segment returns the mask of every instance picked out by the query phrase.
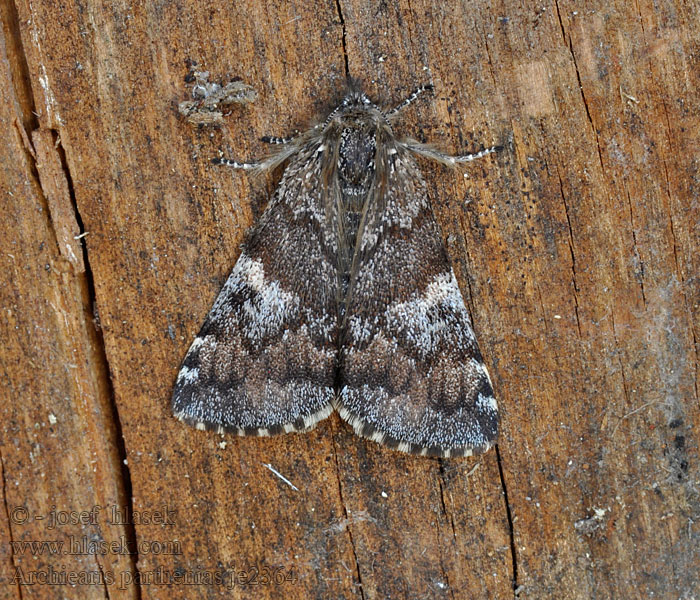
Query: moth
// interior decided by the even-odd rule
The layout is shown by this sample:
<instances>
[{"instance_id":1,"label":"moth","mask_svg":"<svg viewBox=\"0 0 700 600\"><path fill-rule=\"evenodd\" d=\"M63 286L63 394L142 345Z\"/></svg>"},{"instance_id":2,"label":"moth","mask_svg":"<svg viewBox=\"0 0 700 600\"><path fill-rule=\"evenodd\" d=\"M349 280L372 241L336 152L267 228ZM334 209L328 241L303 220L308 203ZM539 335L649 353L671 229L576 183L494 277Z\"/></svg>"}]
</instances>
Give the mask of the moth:
<instances>
[{"instance_id":1,"label":"moth","mask_svg":"<svg viewBox=\"0 0 700 600\"><path fill-rule=\"evenodd\" d=\"M282 149L259 163L241 163L227 159L213 159L215 163L259 173L287 164L272 199L242 246L241 254L185 358L175 384L171 407L176 417L196 428L260 436L311 429L335 409L359 434L403 452L442 457L465 456L485 451L495 442L499 415L491 384L468 314L433 214L426 184L415 159L424 157L452 167L498 151L496 146L471 154L451 157L428 145L396 136L392 127L400 111L433 86L422 86L392 110L382 110L354 83L342 101L324 121L291 138L262 138Z\"/></svg>"}]
</instances>

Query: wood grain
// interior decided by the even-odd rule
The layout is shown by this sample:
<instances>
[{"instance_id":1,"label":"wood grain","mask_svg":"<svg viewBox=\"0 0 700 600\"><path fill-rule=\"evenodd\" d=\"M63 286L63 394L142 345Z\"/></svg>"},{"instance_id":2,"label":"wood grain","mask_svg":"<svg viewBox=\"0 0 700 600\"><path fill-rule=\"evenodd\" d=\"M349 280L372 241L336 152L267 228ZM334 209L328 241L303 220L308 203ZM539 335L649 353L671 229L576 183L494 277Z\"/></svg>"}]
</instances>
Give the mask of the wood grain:
<instances>
[{"instance_id":1,"label":"wood grain","mask_svg":"<svg viewBox=\"0 0 700 600\"><path fill-rule=\"evenodd\" d=\"M700 329L700 40L697 4L677 1L537 4L476 2L203 3L186 0L158 3L16 0L0 8L0 153L2 195L0 444L4 509L0 511L0 597L5 598L531 598L691 598L700 595L698 336ZM499 447L477 459L437 460L404 456L357 437L334 415L309 434L244 440L191 430L170 417L168 402L177 367L239 252L240 242L274 185L209 165L219 151L246 160L266 153L261 135L286 135L322 117L340 99L347 74L362 80L370 96L392 105L421 83L433 82L435 96L406 110L398 129L454 153L502 142L505 151L459 172L425 164L436 212L504 412ZM221 83L239 76L258 91L256 103L232 107L221 129L193 127L178 115L177 104L189 96L184 77L193 61ZM91 554L24 547L16 542L95 542ZM79 522L48 528L52 507ZM85 580L47 585L40 578L51 573ZM113 509L130 516L131 524L111 523Z\"/></svg>"}]
</instances>

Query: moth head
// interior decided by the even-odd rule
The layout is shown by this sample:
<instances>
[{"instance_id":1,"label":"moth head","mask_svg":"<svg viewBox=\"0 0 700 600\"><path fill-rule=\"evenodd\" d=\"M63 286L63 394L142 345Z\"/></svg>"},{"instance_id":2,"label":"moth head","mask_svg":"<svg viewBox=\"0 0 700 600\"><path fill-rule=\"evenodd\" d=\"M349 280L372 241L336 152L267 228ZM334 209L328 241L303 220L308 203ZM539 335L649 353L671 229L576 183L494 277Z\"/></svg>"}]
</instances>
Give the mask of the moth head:
<instances>
[{"instance_id":1,"label":"moth head","mask_svg":"<svg viewBox=\"0 0 700 600\"><path fill-rule=\"evenodd\" d=\"M343 99L340 105L332 115L342 119L364 118L388 124L388 121L384 112L381 108L370 99L364 92L359 89L351 89Z\"/></svg>"},{"instance_id":2,"label":"moth head","mask_svg":"<svg viewBox=\"0 0 700 600\"><path fill-rule=\"evenodd\" d=\"M361 106L366 107L375 106L366 94L360 90L356 89L351 89L344 98L341 104L341 107L346 108L354 106Z\"/></svg>"}]
</instances>

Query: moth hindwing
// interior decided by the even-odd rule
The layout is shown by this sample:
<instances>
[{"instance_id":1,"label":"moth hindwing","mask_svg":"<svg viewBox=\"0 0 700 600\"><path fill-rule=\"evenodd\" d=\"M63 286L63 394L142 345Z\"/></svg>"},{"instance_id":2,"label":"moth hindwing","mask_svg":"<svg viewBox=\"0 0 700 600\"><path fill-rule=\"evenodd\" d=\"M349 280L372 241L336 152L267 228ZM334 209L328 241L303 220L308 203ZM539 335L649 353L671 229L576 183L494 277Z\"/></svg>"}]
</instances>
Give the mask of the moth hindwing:
<instances>
[{"instance_id":1,"label":"moth hindwing","mask_svg":"<svg viewBox=\"0 0 700 600\"><path fill-rule=\"evenodd\" d=\"M322 124L292 138L263 138L282 147L277 154L257 164L221 159L213 161L240 169L265 170L287 163L271 202L243 245L242 253L185 358L174 389L172 405L175 416L199 428L252 436L310 429L336 409L357 433L402 451L439 456L464 456L490 448L497 436L498 414L490 380L475 338L468 313L440 237L424 180L414 158L419 155L449 165L467 162L498 150L494 147L473 154L450 156L415 141L396 138L391 125L398 112L431 86L424 86L393 110L383 111L358 89L352 89Z\"/></svg>"}]
</instances>

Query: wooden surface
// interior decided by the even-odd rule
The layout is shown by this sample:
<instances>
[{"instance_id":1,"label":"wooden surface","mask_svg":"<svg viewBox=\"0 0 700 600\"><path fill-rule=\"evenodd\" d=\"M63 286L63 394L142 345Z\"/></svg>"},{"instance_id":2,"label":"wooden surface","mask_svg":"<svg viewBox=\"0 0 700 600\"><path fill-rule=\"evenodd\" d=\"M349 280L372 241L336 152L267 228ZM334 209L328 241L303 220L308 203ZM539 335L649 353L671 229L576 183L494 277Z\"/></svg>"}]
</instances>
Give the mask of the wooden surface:
<instances>
[{"instance_id":1,"label":"wooden surface","mask_svg":"<svg viewBox=\"0 0 700 600\"><path fill-rule=\"evenodd\" d=\"M700 13L697 2L490 3L372 2L117 2L9 0L0 6L0 182L2 197L0 272L0 443L4 508L0 507L0 598L159 598L557 598L699 598L700 554L698 347L700 331ZM334 415L310 434L245 440L192 430L171 418L168 399L180 362L239 252L239 243L273 185L208 164L219 151L245 160L265 154L260 135L285 135L325 115L342 95L346 73L363 80L370 95L391 105L424 81L435 83L435 95L405 111L399 129L454 153L503 142L505 151L458 172L425 164L433 201L503 411L499 447L475 459L441 460L403 456L357 437ZM221 83L239 76L259 92L255 103L232 108L221 129L195 128L178 115L177 104L188 98L187 61L197 62ZM114 509L131 516L129 524L113 523ZM21 546L22 542L64 542L58 546Z\"/></svg>"}]
</instances>

